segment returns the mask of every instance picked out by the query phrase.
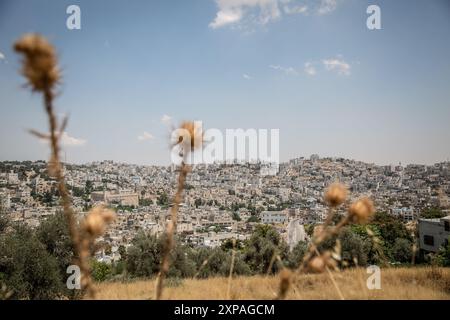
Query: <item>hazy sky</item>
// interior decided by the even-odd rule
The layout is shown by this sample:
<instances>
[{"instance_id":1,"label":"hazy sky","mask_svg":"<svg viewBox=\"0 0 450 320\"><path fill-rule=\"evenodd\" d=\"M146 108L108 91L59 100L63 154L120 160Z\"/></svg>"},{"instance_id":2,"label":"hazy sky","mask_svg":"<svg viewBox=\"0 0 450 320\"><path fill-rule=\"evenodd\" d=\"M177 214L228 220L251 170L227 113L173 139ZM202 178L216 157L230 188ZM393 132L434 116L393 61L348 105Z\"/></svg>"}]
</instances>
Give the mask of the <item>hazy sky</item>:
<instances>
[{"instance_id":1,"label":"hazy sky","mask_svg":"<svg viewBox=\"0 0 450 320\"><path fill-rule=\"evenodd\" d=\"M107 159L144 164L169 164L168 123L189 119L202 120L205 128L245 128L280 129L280 160L317 153L322 156L339 156L381 164L401 163L432 163L450 159L450 1L424 0L369 1L355 0L232 0L126 1L0 0L0 160L46 159L49 148L27 133L29 128L46 131L47 125L39 96L21 88L25 81L19 74L19 57L10 50L15 40L26 32L38 32L49 38L57 47L63 72L63 83L56 103L59 114L70 114L70 120L64 140L67 160L73 163ZM75 3L81 7L81 30L67 30L66 7ZM368 4L380 5L382 30L367 30Z\"/></svg>"}]
</instances>

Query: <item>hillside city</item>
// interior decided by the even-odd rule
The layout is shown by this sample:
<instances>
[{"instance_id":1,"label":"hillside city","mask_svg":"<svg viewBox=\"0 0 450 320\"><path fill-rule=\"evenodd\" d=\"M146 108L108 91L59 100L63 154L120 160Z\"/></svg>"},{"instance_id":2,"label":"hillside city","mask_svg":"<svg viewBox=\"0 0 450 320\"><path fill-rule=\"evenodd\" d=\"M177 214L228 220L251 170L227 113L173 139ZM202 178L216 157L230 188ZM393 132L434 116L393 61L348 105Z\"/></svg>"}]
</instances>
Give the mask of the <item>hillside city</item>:
<instances>
[{"instance_id":1,"label":"hillside city","mask_svg":"<svg viewBox=\"0 0 450 320\"><path fill-rule=\"evenodd\" d=\"M320 158L317 154L307 158L297 158L281 164L272 174L261 174L263 164L243 163L196 165L188 176L185 191L185 196L180 209L177 232L182 241L194 246L218 247L226 239L248 239L257 223L272 224L291 248L299 241L308 239L304 226L321 223L327 215L327 208L322 199L325 188L333 182L340 181L349 187L350 201L363 196L368 196L374 200L377 211L387 212L407 224L416 223L425 209L438 208L447 217L450 213L450 162L437 163L433 165L399 165L382 166L340 158ZM110 160L81 165L65 164L64 168L67 185L72 195L73 205L80 218L94 205L104 204L116 210L117 219L100 241L106 243L111 250L97 252L96 257L99 261L111 262L120 259L119 246L128 246L139 231L160 235L170 217L169 211L177 177L177 168L173 166L148 166L117 163ZM12 221L24 222L35 229L46 217L61 211L55 180L48 176L47 161L0 161L0 205Z\"/></svg>"}]
</instances>

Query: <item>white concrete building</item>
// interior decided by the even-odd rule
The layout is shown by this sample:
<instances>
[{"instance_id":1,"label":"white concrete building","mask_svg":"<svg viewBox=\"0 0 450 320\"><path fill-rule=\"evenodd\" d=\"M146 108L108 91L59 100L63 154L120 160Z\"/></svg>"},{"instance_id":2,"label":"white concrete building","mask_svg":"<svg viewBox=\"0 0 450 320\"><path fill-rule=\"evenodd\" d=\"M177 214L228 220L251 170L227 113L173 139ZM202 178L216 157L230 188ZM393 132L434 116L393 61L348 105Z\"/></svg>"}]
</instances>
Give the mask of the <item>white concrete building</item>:
<instances>
[{"instance_id":1,"label":"white concrete building","mask_svg":"<svg viewBox=\"0 0 450 320\"><path fill-rule=\"evenodd\" d=\"M261 222L267 224L284 223L288 221L288 213L284 211L264 211L260 213L261 221Z\"/></svg>"},{"instance_id":2,"label":"white concrete building","mask_svg":"<svg viewBox=\"0 0 450 320\"><path fill-rule=\"evenodd\" d=\"M418 222L420 242L420 249L433 252L438 252L440 247L443 246L448 245L450 234L450 215L442 218L436 219L419 219Z\"/></svg>"}]
</instances>

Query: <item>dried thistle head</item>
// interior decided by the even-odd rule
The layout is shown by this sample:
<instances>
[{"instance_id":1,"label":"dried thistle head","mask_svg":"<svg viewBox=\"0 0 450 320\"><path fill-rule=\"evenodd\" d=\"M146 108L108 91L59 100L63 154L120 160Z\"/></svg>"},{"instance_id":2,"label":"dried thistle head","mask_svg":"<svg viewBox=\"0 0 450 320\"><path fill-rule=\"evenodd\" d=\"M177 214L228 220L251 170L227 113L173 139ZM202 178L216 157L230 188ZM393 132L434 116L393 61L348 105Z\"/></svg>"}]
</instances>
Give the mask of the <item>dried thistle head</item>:
<instances>
[{"instance_id":1,"label":"dried thistle head","mask_svg":"<svg viewBox=\"0 0 450 320\"><path fill-rule=\"evenodd\" d=\"M97 206L90 210L83 223L83 228L91 237L95 238L101 235L105 232L106 226L114 220L116 215L112 210L107 209L102 206Z\"/></svg>"},{"instance_id":2,"label":"dried thistle head","mask_svg":"<svg viewBox=\"0 0 450 320\"><path fill-rule=\"evenodd\" d=\"M336 259L333 258L333 253L330 251L325 251L324 253L319 256L316 256L311 259L308 264L307 267L310 272L317 273L322 273L326 268L337 269L337 263Z\"/></svg>"},{"instance_id":3,"label":"dried thistle head","mask_svg":"<svg viewBox=\"0 0 450 320\"><path fill-rule=\"evenodd\" d=\"M366 223L374 213L375 211L374 205L372 201L369 198L365 197L363 198L358 200L352 204L351 205L348 210L349 214L353 220L354 222L362 224Z\"/></svg>"},{"instance_id":4,"label":"dried thistle head","mask_svg":"<svg viewBox=\"0 0 450 320\"><path fill-rule=\"evenodd\" d=\"M324 271L326 266L326 262L322 256L314 256L309 262L307 267L309 271L316 273L320 273Z\"/></svg>"},{"instance_id":5,"label":"dried thistle head","mask_svg":"<svg viewBox=\"0 0 450 320\"><path fill-rule=\"evenodd\" d=\"M20 53L24 56L22 69L22 73L27 79L29 84L34 91L42 91L51 90L57 84L60 79L60 74L58 66L56 53L52 45L42 36L35 34L26 34L15 43L14 48L16 52Z\"/></svg>"},{"instance_id":6,"label":"dried thistle head","mask_svg":"<svg viewBox=\"0 0 450 320\"><path fill-rule=\"evenodd\" d=\"M332 207L336 207L345 202L347 195L348 192L346 187L342 184L338 183L332 183L327 189L324 197L325 201L328 205Z\"/></svg>"},{"instance_id":7,"label":"dried thistle head","mask_svg":"<svg viewBox=\"0 0 450 320\"><path fill-rule=\"evenodd\" d=\"M177 144L185 144L191 148L187 151L193 151L201 146L203 142L203 134L201 124L198 122L189 121L185 121L181 123L181 124L177 132L178 137L177 138Z\"/></svg>"}]
</instances>

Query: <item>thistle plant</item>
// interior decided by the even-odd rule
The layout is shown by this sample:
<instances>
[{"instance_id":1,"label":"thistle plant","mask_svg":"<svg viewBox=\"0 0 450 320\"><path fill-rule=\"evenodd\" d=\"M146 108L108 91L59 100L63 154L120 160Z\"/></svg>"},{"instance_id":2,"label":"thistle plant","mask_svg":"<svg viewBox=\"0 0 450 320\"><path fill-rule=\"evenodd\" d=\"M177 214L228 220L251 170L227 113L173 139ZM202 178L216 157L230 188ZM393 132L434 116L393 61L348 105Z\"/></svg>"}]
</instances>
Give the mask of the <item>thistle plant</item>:
<instances>
[{"instance_id":1,"label":"thistle plant","mask_svg":"<svg viewBox=\"0 0 450 320\"><path fill-rule=\"evenodd\" d=\"M22 65L22 73L27 80L29 86L33 92L37 92L42 94L44 102L44 108L47 115L49 128L49 134L45 134L32 130L31 132L39 138L49 140L51 151L51 155L48 168L49 174L55 178L57 182L57 186L61 199L64 214L66 218L74 250L73 251L74 257L79 257L80 249L79 232L78 234L76 217L71 205L71 198L67 189L60 160L60 143L61 137L67 124L67 120L63 121L62 125L59 124L55 114L54 105L54 101L56 88L61 78L56 53L54 47L42 36L35 34L27 34L18 40L14 46L15 51L23 56Z\"/></svg>"},{"instance_id":2,"label":"thistle plant","mask_svg":"<svg viewBox=\"0 0 450 320\"><path fill-rule=\"evenodd\" d=\"M81 285L90 297L95 298L90 273L90 248L97 237L101 235L105 230L106 225L114 219L114 214L102 207L93 208L81 223L81 228L79 228L76 214L73 209L71 197L67 188L60 159L60 148L61 138L67 125L67 117L60 125L55 114L54 101L56 88L60 81L61 77L58 65L58 60L54 47L42 36L35 34L27 34L17 41L14 46L15 51L23 56L22 65L22 73L27 80L27 84L33 92L42 93L45 111L48 119L49 133L47 134L33 130L29 131L39 138L50 141L51 154L48 169L49 175L55 178L68 228L73 247L73 263L79 266L82 274Z\"/></svg>"},{"instance_id":3,"label":"thistle plant","mask_svg":"<svg viewBox=\"0 0 450 320\"><path fill-rule=\"evenodd\" d=\"M159 272L156 283L156 300L160 300L162 296L164 280L169 270L170 264L170 255L174 246L174 235L176 231L177 225L179 207L181 203L188 173L191 171L191 166L187 162L188 156L197 149L201 148L203 140L203 133L196 123L191 121L184 121L175 132L175 135L173 144L181 149L180 150L179 154L182 160L180 165L176 191L170 211L171 219L167 225L165 239L163 246L161 263Z\"/></svg>"},{"instance_id":4,"label":"thistle plant","mask_svg":"<svg viewBox=\"0 0 450 320\"><path fill-rule=\"evenodd\" d=\"M365 197L357 200L350 205L345 216L334 226L330 226L333 218L338 207L342 205L346 201L348 192L347 188L343 185L338 183L334 183L327 188L324 195L324 200L329 208L327 217L322 225L316 229L308 249L304 257L297 270L297 274L307 272L318 273L327 272L342 300L343 298L342 293L336 283L330 270L337 269L337 263L340 259L340 243L338 240L333 251L328 250L322 253L318 249L319 245L325 241L339 234L343 227L351 223L365 224L371 217L375 211L373 203L369 198ZM287 287L285 282L292 279L282 274L280 277L280 289L278 298L283 299L286 295L286 290L281 289Z\"/></svg>"}]
</instances>

